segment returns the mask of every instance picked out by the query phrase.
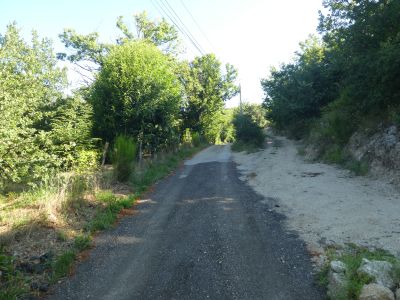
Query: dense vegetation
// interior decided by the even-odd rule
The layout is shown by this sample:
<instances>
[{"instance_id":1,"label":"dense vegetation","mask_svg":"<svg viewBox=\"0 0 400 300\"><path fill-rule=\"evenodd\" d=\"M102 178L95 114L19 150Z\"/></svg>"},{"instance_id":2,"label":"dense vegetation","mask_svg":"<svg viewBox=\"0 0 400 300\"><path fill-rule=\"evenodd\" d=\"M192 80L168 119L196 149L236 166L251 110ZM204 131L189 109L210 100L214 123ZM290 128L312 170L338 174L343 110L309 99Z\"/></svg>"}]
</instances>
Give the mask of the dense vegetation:
<instances>
[{"instance_id":1,"label":"dense vegetation","mask_svg":"<svg viewBox=\"0 0 400 300\"><path fill-rule=\"evenodd\" d=\"M263 147L265 137L263 132L263 128L267 125L267 120L266 122L265 116L266 110L260 105L256 104L252 104L244 103L241 108L236 108L233 115L232 122L234 128L235 136L235 141L232 146L233 151L241 151L254 152L258 150Z\"/></svg>"},{"instance_id":2,"label":"dense vegetation","mask_svg":"<svg viewBox=\"0 0 400 300\"><path fill-rule=\"evenodd\" d=\"M93 167L99 159L99 153L106 142L113 144L117 136L124 135L133 138L139 146L138 155L149 154L176 148L182 141L184 135L197 135L210 142L231 139L232 133L225 132L224 101L235 95L238 90L234 83L237 76L236 68L228 64L224 72L219 60L211 53L190 62L180 60L178 54L181 48L176 29L165 21L155 22L148 19L146 12L135 16L137 33L132 33L122 18L117 19L117 26L122 32L114 44L106 44L99 41L99 34L95 32L82 36L72 29L67 29L59 35L66 48L66 53L54 53L51 42L47 39L40 40L37 34L33 32L31 44L23 40L15 23L8 26L5 34L0 36L0 108L2 112L0 123L0 191L24 190L29 186L38 186L46 182L56 173L80 169L87 165ZM67 87L66 70L58 67L57 58L75 64L81 73L86 85L67 97L65 91Z\"/></svg>"},{"instance_id":3,"label":"dense vegetation","mask_svg":"<svg viewBox=\"0 0 400 300\"><path fill-rule=\"evenodd\" d=\"M312 36L301 45L294 61L272 69L270 76L262 81L262 86L266 94L264 105L268 111L268 117L276 128L287 131L291 135L297 138L309 137L321 146L321 155L337 153L336 149L340 149L359 127L375 127L377 122L399 124L400 106L400 2L395 0L324 0L325 13L321 13L318 30L320 37Z\"/></svg>"}]
</instances>

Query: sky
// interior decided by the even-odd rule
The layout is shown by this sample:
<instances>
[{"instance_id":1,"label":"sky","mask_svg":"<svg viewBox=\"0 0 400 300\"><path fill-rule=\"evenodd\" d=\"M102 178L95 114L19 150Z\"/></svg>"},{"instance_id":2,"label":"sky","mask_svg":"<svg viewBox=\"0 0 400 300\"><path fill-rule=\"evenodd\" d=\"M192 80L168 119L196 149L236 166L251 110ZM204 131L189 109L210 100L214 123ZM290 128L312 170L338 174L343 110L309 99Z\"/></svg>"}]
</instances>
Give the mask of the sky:
<instances>
[{"instance_id":1,"label":"sky","mask_svg":"<svg viewBox=\"0 0 400 300\"><path fill-rule=\"evenodd\" d=\"M242 85L242 100L248 102L261 103L264 97L260 82L262 78L268 77L270 67L279 65L292 59L299 43L315 32L318 22L318 10L322 9L322 0L162 0L53 0L0 0L0 33L4 33L7 24L15 20L25 38L29 38L31 30L35 28L41 37L52 38L56 52L62 52L64 48L57 36L66 28L72 28L83 34L95 31L99 32L102 40L108 42L114 42L118 33L115 23L118 16L124 16L130 27L134 29L133 14L146 10L151 19L168 18L160 8L160 4L168 2L207 54L213 52L224 63L233 64L239 71L238 83ZM190 59L201 54L184 36L181 36L186 49L185 58ZM78 80L76 72L70 71L69 80L75 84ZM227 102L227 107L236 106L239 101L238 96Z\"/></svg>"}]
</instances>

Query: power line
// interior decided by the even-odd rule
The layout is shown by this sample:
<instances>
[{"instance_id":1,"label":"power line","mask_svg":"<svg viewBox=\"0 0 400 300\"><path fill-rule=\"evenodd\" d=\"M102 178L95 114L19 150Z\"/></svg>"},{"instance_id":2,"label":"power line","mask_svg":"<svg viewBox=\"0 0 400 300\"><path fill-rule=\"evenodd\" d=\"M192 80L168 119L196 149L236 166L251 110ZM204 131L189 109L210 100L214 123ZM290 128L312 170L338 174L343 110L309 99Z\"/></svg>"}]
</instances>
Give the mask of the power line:
<instances>
[{"instance_id":1,"label":"power line","mask_svg":"<svg viewBox=\"0 0 400 300\"><path fill-rule=\"evenodd\" d=\"M169 17L173 19L173 21L180 30L192 43L199 51L203 56L205 51L204 51L200 44L191 33L189 30L174 10L170 5L167 0L165 0L165 4L162 0L158 0L168 12L167 13ZM180 24L180 25L177 24L181 23ZM176 17L173 16L175 15Z\"/></svg>"},{"instance_id":2,"label":"power line","mask_svg":"<svg viewBox=\"0 0 400 300\"><path fill-rule=\"evenodd\" d=\"M176 19L180 22L184 29L190 36L192 38L202 51L202 52L206 52L201 45L193 35L185 24L173 8L169 3L168 0L160 0L161 2L165 2L169 8L170 10L168 11L172 12L173 15L175 15Z\"/></svg>"},{"instance_id":3,"label":"power line","mask_svg":"<svg viewBox=\"0 0 400 300\"><path fill-rule=\"evenodd\" d=\"M152 3L161 14L162 15L167 17L176 27L190 42L199 52L202 55L204 55L203 51L201 50L199 46L181 27L176 23L178 23L166 10L166 6L161 2L156 1L158 0L151 0Z\"/></svg>"},{"instance_id":4,"label":"power line","mask_svg":"<svg viewBox=\"0 0 400 300\"><path fill-rule=\"evenodd\" d=\"M196 20L193 15L190 11L186 5L185 5L183 0L180 0L181 3L184 8L190 16L193 21L203 36L208 42L213 49L215 48L204 32L199 24Z\"/></svg>"},{"instance_id":5,"label":"power line","mask_svg":"<svg viewBox=\"0 0 400 300\"><path fill-rule=\"evenodd\" d=\"M156 3L152 0L150 0L152 4L160 14L164 19L165 17L165 12L158 3ZM192 48L189 48L190 52L192 52L194 56L195 54ZM178 29L179 29L175 24L174 22L174 24L177 28ZM169 16L168 19L170 19Z\"/></svg>"}]
</instances>

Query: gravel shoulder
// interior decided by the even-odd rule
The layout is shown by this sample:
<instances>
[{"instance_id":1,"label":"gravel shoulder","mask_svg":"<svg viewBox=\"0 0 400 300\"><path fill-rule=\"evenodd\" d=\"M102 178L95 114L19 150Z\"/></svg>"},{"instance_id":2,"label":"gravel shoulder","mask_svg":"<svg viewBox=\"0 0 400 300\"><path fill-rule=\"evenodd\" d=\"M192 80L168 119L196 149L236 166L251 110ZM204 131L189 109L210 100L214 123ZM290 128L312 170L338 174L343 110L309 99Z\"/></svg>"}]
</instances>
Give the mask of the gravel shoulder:
<instances>
[{"instance_id":1,"label":"gravel shoulder","mask_svg":"<svg viewBox=\"0 0 400 300\"><path fill-rule=\"evenodd\" d=\"M74 276L63 281L56 287L49 299L318 299L323 299L324 292L316 286L312 265L306 246L294 233L283 228L285 217L273 210L274 202L257 194L246 184L240 180L236 165L232 160L229 146L211 146L197 155L174 174L156 184L153 191L137 203L135 215L124 218L116 228L103 233L96 238L96 247L91 253L89 258L78 266Z\"/></svg>"},{"instance_id":2,"label":"gravel shoulder","mask_svg":"<svg viewBox=\"0 0 400 300\"><path fill-rule=\"evenodd\" d=\"M235 153L233 157L242 173L241 179L245 181L259 193L271 201L275 201L276 205L275 210L287 216L285 224L288 229L295 230L313 251L320 251L325 245L334 244L354 243L373 248L383 248L400 257L400 194L392 185L380 180L364 177L355 177L349 171L325 164L307 162L297 152L297 148L295 143L283 137L273 136L268 139L268 145L266 149L253 154Z\"/></svg>"}]
</instances>

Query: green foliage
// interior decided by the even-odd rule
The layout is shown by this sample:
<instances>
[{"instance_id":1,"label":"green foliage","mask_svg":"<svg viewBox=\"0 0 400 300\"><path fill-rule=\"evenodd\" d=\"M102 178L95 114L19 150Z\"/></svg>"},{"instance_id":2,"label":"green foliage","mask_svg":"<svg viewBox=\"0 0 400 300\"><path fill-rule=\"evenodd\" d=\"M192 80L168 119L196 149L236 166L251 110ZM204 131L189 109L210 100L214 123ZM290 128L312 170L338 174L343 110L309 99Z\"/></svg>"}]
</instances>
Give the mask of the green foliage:
<instances>
[{"instance_id":1,"label":"green foliage","mask_svg":"<svg viewBox=\"0 0 400 300\"><path fill-rule=\"evenodd\" d=\"M116 138L114 148L113 160L114 170L117 180L123 182L128 180L133 170L133 164L136 158L137 149L137 145L133 139L129 137L120 135Z\"/></svg>"},{"instance_id":2,"label":"green foliage","mask_svg":"<svg viewBox=\"0 0 400 300\"><path fill-rule=\"evenodd\" d=\"M74 240L74 248L79 252L87 249L91 247L92 243L92 238L88 235L78 235Z\"/></svg>"},{"instance_id":3,"label":"green foliage","mask_svg":"<svg viewBox=\"0 0 400 300\"><path fill-rule=\"evenodd\" d=\"M0 248L0 271L2 275L0 277L0 300L18 299L16 298L20 296L27 291L27 287L24 279L22 275L15 269L15 265L12 257L4 253L5 252Z\"/></svg>"},{"instance_id":4,"label":"green foliage","mask_svg":"<svg viewBox=\"0 0 400 300\"><path fill-rule=\"evenodd\" d=\"M201 135L197 132L193 132L192 135L192 142L194 147L199 147L202 143L203 142L202 139Z\"/></svg>"},{"instance_id":5,"label":"green foliage","mask_svg":"<svg viewBox=\"0 0 400 300\"><path fill-rule=\"evenodd\" d=\"M62 98L56 102L49 108L52 112L49 117L41 120L41 126L49 131L49 137L51 144L49 147L49 151L56 156L62 168L67 170L72 168L83 169L82 160L85 156L92 155L92 160L95 152L89 152L95 140L91 138L92 126L92 110L90 105L78 96L71 98ZM92 161L90 163L92 167L95 162Z\"/></svg>"},{"instance_id":6,"label":"green foliage","mask_svg":"<svg viewBox=\"0 0 400 300\"><path fill-rule=\"evenodd\" d=\"M264 134L261 127L253 121L251 116L247 114L239 114L241 113L235 115L233 122L235 128L236 134L236 139L238 142L242 142L247 144L251 144L259 148L263 146L264 140Z\"/></svg>"},{"instance_id":7,"label":"green foliage","mask_svg":"<svg viewBox=\"0 0 400 300\"><path fill-rule=\"evenodd\" d=\"M120 46L113 47L110 53L106 58L103 66L93 86L91 97L94 113L94 121L95 135L111 142L117 134L139 136L145 146L152 151L160 147L176 143L181 87L172 69L171 61L154 46L146 42L140 41L126 43Z\"/></svg>"},{"instance_id":8,"label":"green foliage","mask_svg":"<svg viewBox=\"0 0 400 300\"><path fill-rule=\"evenodd\" d=\"M78 173L85 173L97 170L99 167L99 162L100 156L98 151L96 150L88 150L82 149L84 150L79 150L77 153L77 157L74 162L73 169L75 171Z\"/></svg>"},{"instance_id":9,"label":"green foliage","mask_svg":"<svg viewBox=\"0 0 400 300\"><path fill-rule=\"evenodd\" d=\"M76 257L76 253L73 251L66 251L65 253L56 258L52 265L52 271L51 282L54 283L60 279L61 278L67 276L71 269L72 265L74 262Z\"/></svg>"},{"instance_id":10,"label":"green foliage","mask_svg":"<svg viewBox=\"0 0 400 300\"><path fill-rule=\"evenodd\" d=\"M259 127L263 128L267 126L268 123L266 119L267 110L261 105L260 104L248 103L243 103L242 105L242 109L243 113L250 116L254 123L256 123ZM234 110L234 113L238 114L240 112L240 108L239 107Z\"/></svg>"},{"instance_id":11,"label":"green foliage","mask_svg":"<svg viewBox=\"0 0 400 300\"><path fill-rule=\"evenodd\" d=\"M293 63L282 65L280 69L272 68L270 78L262 80L261 84L266 94L264 105L267 110L267 116L276 128L288 130L292 132L305 126L304 120L316 118L320 116L322 108L336 97L336 87L330 83L335 75L322 67L326 64L324 53L325 49L322 43L315 37L309 37L311 38L301 45L302 51L297 54L297 58Z\"/></svg>"},{"instance_id":12,"label":"green foliage","mask_svg":"<svg viewBox=\"0 0 400 300\"><path fill-rule=\"evenodd\" d=\"M77 157L77 153L91 143L90 137L91 123L90 109L85 102L76 98L62 98L62 91L66 86L66 80L65 71L56 66L57 61L53 52L51 43L47 39L40 40L34 31L31 44L23 41L15 24L10 24L5 34L0 40L0 108L2 115L0 122L0 189L10 188L14 185L24 184L36 185L51 177L51 174L57 170L70 168Z\"/></svg>"},{"instance_id":13,"label":"green foliage","mask_svg":"<svg viewBox=\"0 0 400 300\"><path fill-rule=\"evenodd\" d=\"M203 128L204 132L204 136L209 143L217 144L224 143L233 142L235 137L234 136L234 127L232 123L234 112L232 109L223 109L218 111L211 115L204 115L204 123Z\"/></svg>"},{"instance_id":14,"label":"green foliage","mask_svg":"<svg viewBox=\"0 0 400 300\"><path fill-rule=\"evenodd\" d=\"M122 43L133 40L144 40L148 41L152 43L158 47L164 52L168 54L172 54L177 55L180 51L180 42L179 38L178 31L174 26L169 24L164 18L158 22L149 20L146 10L142 12L134 15L136 31L136 34L130 31L127 24L124 21L122 16L119 17L117 21L117 26L121 31L123 33L123 37L119 38L118 42Z\"/></svg>"},{"instance_id":15,"label":"green foliage","mask_svg":"<svg viewBox=\"0 0 400 300\"><path fill-rule=\"evenodd\" d=\"M190 63L181 65L179 70L181 79L183 83L186 97L182 114L183 122L185 128L190 128L194 131L206 136L212 142L218 139L218 129L213 127L220 126L222 122L215 122L214 119L223 118L223 111L224 101L228 100L238 93L238 86L234 85L237 77L237 71L232 65L226 64L224 74L221 69L221 62L212 54L208 54L201 57L197 57ZM213 125L209 124L213 121Z\"/></svg>"},{"instance_id":16,"label":"green foliage","mask_svg":"<svg viewBox=\"0 0 400 300\"><path fill-rule=\"evenodd\" d=\"M264 105L268 110L267 115L276 128L294 133L301 138L307 136L311 132L311 140L324 148L343 147L358 128L369 125L371 116L380 116L379 123L386 122L398 123L397 110L400 94L400 61L399 57L400 45L400 2L381 0L377 1L361 0L356 1L338 0L323 0L325 12L320 14L320 23L318 29L322 40L312 37L302 44L295 60L291 63L282 65L279 69L272 69L270 77L262 81L262 86L266 94ZM333 149L324 154L337 160L341 157L334 157ZM361 166L352 167L358 172L365 173L365 168Z\"/></svg>"},{"instance_id":17,"label":"green foliage","mask_svg":"<svg viewBox=\"0 0 400 300\"><path fill-rule=\"evenodd\" d=\"M191 145L192 143L192 134L190 128L186 128L183 133L182 140L183 144L187 145Z\"/></svg>"}]
</instances>

